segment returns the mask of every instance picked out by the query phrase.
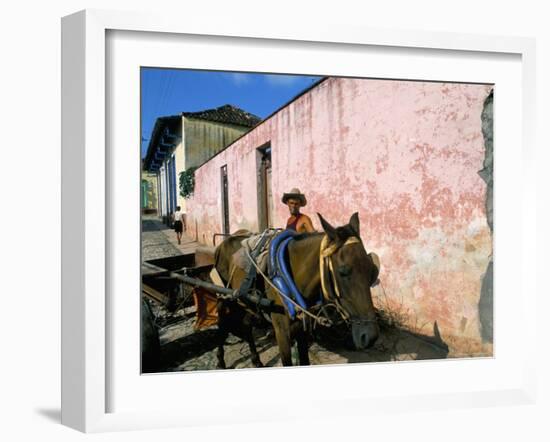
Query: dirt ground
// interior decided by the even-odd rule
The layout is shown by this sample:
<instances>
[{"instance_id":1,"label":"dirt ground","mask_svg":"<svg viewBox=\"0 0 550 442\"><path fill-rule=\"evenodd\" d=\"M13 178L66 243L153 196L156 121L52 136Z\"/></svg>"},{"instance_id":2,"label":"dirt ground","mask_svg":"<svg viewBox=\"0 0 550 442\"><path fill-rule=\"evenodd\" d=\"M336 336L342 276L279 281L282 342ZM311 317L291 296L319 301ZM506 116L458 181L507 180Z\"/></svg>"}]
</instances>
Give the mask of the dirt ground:
<instances>
[{"instance_id":1,"label":"dirt ground","mask_svg":"<svg viewBox=\"0 0 550 442\"><path fill-rule=\"evenodd\" d=\"M356 351L343 344L322 340L312 342L310 346L310 362L314 365L414 360L427 359L442 359L448 357L448 350L445 345L436 341L433 337L417 335L392 327L387 327L382 324L380 337L372 348L364 351ZM161 347L161 371L165 372L199 370L211 370L217 368L217 361L215 341L216 325L196 332L193 326L195 317L192 308L181 309L170 316L162 307L151 305L158 322ZM248 344L231 334L224 347L226 366L231 369L240 368L252 368ZM267 367L282 366L272 331L267 328L255 330L255 340L262 363ZM298 365L297 349L293 348L293 362Z\"/></svg>"}]
</instances>

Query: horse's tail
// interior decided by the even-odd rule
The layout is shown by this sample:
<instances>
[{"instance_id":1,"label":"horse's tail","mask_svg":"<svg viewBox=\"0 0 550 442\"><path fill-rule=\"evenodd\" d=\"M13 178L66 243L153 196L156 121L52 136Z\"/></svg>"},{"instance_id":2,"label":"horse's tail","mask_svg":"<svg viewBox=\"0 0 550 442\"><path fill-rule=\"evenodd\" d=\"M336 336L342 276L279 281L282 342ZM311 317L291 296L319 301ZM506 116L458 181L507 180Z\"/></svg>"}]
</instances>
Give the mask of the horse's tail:
<instances>
[{"instance_id":1,"label":"horse's tail","mask_svg":"<svg viewBox=\"0 0 550 442\"><path fill-rule=\"evenodd\" d=\"M214 266L213 270L217 276L220 280L215 282L219 284L221 284L220 283L225 286L226 282L226 281L223 274L224 270L222 265L220 261L222 256L221 251L221 246L223 245L223 241L215 248L214 255ZM213 276L212 274L211 277Z\"/></svg>"},{"instance_id":2,"label":"horse's tail","mask_svg":"<svg viewBox=\"0 0 550 442\"><path fill-rule=\"evenodd\" d=\"M221 244L219 244L219 245L215 247L214 254L214 267L216 267L217 268L219 263L220 249Z\"/></svg>"}]
</instances>

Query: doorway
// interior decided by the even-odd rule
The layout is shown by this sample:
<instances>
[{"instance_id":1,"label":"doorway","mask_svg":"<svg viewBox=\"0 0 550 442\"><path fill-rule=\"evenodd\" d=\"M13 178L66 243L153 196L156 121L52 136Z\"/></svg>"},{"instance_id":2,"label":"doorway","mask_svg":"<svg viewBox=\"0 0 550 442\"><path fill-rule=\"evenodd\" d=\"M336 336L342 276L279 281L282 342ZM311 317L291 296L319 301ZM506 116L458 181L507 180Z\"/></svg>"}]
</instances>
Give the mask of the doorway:
<instances>
[{"instance_id":1,"label":"doorway","mask_svg":"<svg viewBox=\"0 0 550 442\"><path fill-rule=\"evenodd\" d=\"M272 183L272 168L271 147L270 143L268 143L257 150L258 166L258 208L259 230L262 231L269 227L273 227L273 206Z\"/></svg>"},{"instance_id":2,"label":"doorway","mask_svg":"<svg viewBox=\"0 0 550 442\"><path fill-rule=\"evenodd\" d=\"M228 180L227 165L221 166L221 177L222 199L222 225L224 234L229 234L230 227L229 224L229 209L228 186Z\"/></svg>"}]
</instances>

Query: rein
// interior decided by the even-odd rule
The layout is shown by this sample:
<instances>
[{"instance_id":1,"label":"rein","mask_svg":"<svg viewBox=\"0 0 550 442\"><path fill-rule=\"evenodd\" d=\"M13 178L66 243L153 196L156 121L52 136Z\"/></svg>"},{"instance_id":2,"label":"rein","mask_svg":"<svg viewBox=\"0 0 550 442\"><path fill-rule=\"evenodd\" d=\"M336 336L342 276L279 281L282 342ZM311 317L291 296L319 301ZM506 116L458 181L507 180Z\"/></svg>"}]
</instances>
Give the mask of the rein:
<instances>
[{"instance_id":1,"label":"rein","mask_svg":"<svg viewBox=\"0 0 550 442\"><path fill-rule=\"evenodd\" d=\"M320 272L323 297L328 301L335 301L342 297L335 277L332 256L340 248L335 243L329 244L329 239L327 235L325 235L320 246ZM360 243L360 239L354 236L348 238L346 241L341 247L353 244ZM330 283L330 275L332 275L333 284Z\"/></svg>"},{"instance_id":2,"label":"rein","mask_svg":"<svg viewBox=\"0 0 550 442\"><path fill-rule=\"evenodd\" d=\"M330 244L328 236L325 234L320 246L320 275L323 298L328 302L333 304L346 323L350 320L350 316L342 306L340 301L341 295L334 272L332 257L339 248L335 243ZM351 237L346 240L342 247L352 244L358 243L361 241L356 237ZM332 284L330 280L332 274Z\"/></svg>"},{"instance_id":3,"label":"rein","mask_svg":"<svg viewBox=\"0 0 550 442\"><path fill-rule=\"evenodd\" d=\"M336 251L345 246L362 242L359 238L355 236L349 237L341 247L334 243L330 243L326 233L320 245L320 274L323 297L328 303L332 303L345 322L350 323L377 322L372 320L358 319L351 318L347 311L343 308L340 301L341 297L341 293L336 279L332 257Z\"/></svg>"}]
</instances>

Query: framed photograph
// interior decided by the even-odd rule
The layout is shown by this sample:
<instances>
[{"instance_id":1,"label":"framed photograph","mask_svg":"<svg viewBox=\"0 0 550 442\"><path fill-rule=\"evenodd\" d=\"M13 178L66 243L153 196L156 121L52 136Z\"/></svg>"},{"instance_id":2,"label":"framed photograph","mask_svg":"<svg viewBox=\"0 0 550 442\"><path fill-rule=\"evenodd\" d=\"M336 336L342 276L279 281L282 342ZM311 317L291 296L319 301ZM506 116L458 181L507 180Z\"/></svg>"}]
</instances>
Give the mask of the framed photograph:
<instances>
[{"instance_id":1,"label":"framed photograph","mask_svg":"<svg viewBox=\"0 0 550 442\"><path fill-rule=\"evenodd\" d=\"M86 432L228 423L370 413L382 408L388 411L533 403L536 371L530 362L535 327L530 314L536 307L533 267L535 240L533 208L534 178L529 172L534 158L534 43L531 39L330 27L253 26L225 27L199 20L183 25L170 17L102 11L85 11L63 18L62 281L62 423ZM288 391L298 391L291 409L286 405Z\"/></svg>"}]
</instances>

